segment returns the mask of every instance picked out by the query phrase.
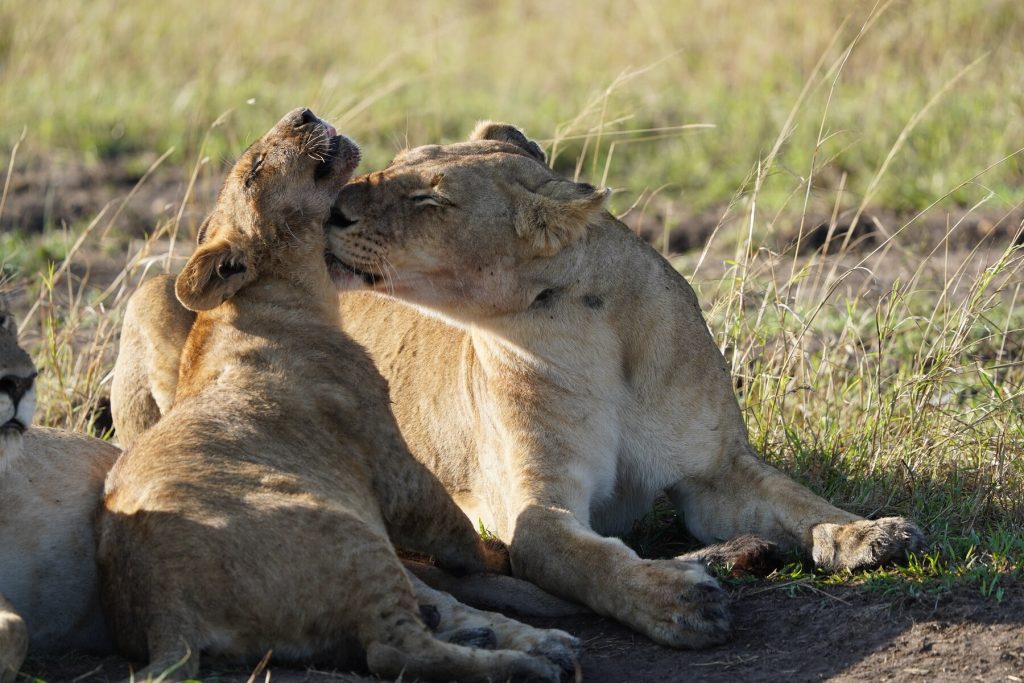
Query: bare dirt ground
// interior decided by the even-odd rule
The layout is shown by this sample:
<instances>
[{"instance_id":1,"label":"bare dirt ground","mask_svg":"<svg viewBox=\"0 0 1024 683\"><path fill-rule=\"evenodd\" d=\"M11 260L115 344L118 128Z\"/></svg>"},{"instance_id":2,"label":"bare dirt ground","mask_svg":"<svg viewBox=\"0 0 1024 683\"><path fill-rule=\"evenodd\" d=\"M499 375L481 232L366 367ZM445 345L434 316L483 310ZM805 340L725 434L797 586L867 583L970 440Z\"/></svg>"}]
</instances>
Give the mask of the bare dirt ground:
<instances>
[{"instance_id":1,"label":"bare dirt ground","mask_svg":"<svg viewBox=\"0 0 1024 683\"><path fill-rule=\"evenodd\" d=\"M0 224L0 228L37 232L48 226L72 225L90 220L108 205L118 206L126 197L130 197L117 217L120 231L136 237L151 230L159 221L177 215L183 195L189 198L181 217L185 225L197 225L214 201L224 170L214 163L203 164L192 179L186 169L158 164L147 173L147 169L157 161L155 155L141 155L129 158L117 158L101 163L87 163L73 159L51 158L20 162L12 178ZM701 249L713 234L748 219L741 211L720 207L694 212L669 199L659 197L638 202L622 217L625 222L665 253L681 253ZM949 247L969 251L985 241L1000 246L1011 240L1024 245L1024 236L1020 231L1024 210L1020 205L1011 210L934 210L917 220L909 230L914 239L938 243L950 231ZM839 213L830 231L831 209L810 212L798 247L801 254L824 250L835 253L844 242L860 250L872 249L913 218L914 214L873 208L860 215L855 222L852 209ZM769 225L763 240L757 246L779 251L796 248L799 227L782 220L779 225Z\"/></svg>"},{"instance_id":2,"label":"bare dirt ground","mask_svg":"<svg viewBox=\"0 0 1024 683\"><path fill-rule=\"evenodd\" d=\"M1002 603L981 596L976 589L960 589L923 599L894 598L859 587L830 588L826 591L782 584L758 582L732 588L735 635L729 644L702 651L676 651L656 645L617 623L597 616L531 620L535 625L561 628L579 637L585 646L581 663L583 680L594 683L683 681L1000 681L1024 680L1024 585L1008 585ZM31 659L24 670L47 681L112 681L129 675L129 663L116 658L67 657L60 659ZM269 670L271 681L376 681L358 674L272 665L252 680L264 681ZM215 665L203 670L203 680L242 683L249 679L254 667Z\"/></svg>"}]
</instances>

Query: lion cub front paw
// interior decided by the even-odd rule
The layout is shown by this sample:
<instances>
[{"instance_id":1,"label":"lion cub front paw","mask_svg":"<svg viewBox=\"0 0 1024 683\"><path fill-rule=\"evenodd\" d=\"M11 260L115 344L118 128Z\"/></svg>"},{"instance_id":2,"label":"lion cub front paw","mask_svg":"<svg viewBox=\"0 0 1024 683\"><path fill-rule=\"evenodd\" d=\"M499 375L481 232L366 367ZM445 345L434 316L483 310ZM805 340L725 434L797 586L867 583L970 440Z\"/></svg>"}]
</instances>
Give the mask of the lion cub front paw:
<instances>
[{"instance_id":1,"label":"lion cub front paw","mask_svg":"<svg viewBox=\"0 0 1024 683\"><path fill-rule=\"evenodd\" d=\"M27 653L28 645L28 633L27 628L23 620L15 614L0 610L0 683L9 683L15 680Z\"/></svg>"},{"instance_id":2,"label":"lion cub front paw","mask_svg":"<svg viewBox=\"0 0 1024 683\"><path fill-rule=\"evenodd\" d=\"M699 562L674 560L643 560L631 565L628 570L616 578L614 589L625 602L620 613L613 616L641 631L656 642L676 648L700 648L724 642L730 638L732 631L727 595Z\"/></svg>"},{"instance_id":3,"label":"lion cub front paw","mask_svg":"<svg viewBox=\"0 0 1024 683\"><path fill-rule=\"evenodd\" d=\"M926 544L923 534L910 519L899 517L888 517L875 520L860 520L844 524L822 523L812 528L813 544L812 557L817 566L828 571L867 569L889 563L906 560L907 555L926 549Z\"/></svg>"}]
</instances>

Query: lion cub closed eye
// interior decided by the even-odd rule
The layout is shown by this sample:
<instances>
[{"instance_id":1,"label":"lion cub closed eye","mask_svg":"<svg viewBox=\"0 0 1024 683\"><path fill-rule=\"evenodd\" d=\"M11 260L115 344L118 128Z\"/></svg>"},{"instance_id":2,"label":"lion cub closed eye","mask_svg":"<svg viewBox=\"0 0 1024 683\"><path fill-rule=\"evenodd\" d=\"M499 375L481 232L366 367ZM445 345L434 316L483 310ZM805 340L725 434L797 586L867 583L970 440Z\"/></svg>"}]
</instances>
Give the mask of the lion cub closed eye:
<instances>
[{"instance_id":1,"label":"lion cub closed eye","mask_svg":"<svg viewBox=\"0 0 1024 683\"><path fill-rule=\"evenodd\" d=\"M144 676L194 677L201 652L258 658L268 650L289 658L364 656L374 674L429 680L558 680L564 669L557 658L511 649L484 651L443 642L424 623L417 597L391 543L430 554L445 568L481 572L489 560L472 526L425 467L410 455L391 414L386 384L363 349L340 332L336 296L325 257L324 223L334 198L359 160L355 146L307 110L292 111L245 153L230 172L213 211L201 230L200 244L174 285L178 300L197 315L187 334L173 406L129 447L108 478L98 532L98 556L104 605L116 643L129 655L150 660ZM549 651L570 652L576 643L564 633L532 629L518 643L529 650L546 638Z\"/></svg>"}]
</instances>

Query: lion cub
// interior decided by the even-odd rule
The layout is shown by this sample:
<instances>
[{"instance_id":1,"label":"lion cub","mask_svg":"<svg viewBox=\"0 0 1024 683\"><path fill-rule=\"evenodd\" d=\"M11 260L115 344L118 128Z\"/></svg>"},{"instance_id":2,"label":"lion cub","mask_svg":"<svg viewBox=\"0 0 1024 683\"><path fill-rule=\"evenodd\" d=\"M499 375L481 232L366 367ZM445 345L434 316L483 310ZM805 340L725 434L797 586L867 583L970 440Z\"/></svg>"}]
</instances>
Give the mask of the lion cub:
<instances>
[{"instance_id":1,"label":"lion cub","mask_svg":"<svg viewBox=\"0 0 1024 683\"><path fill-rule=\"evenodd\" d=\"M30 646L34 652L79 649L102 651L110 648L97 597L92 522L106 473L120 452L116 448L92 437L31 426L35 405L34 380L37 372L28 354L18 346L14 319L0 297L0 682L13 681Z\"/></svg>"},{"instance_id":2,"label":"lion cub","mask_svg":"<svg viewBox=\"0 0 1024 683\"><path fill-rule=\"evenodd\" d=\"M128 655L149 658L149 667L137 676L191 677L197 673L200 652L255 658L270 650L289 659L325 655L335 659L360 651L375 674L434 680L559 679L563 668L551 658L514 650L478 650L439 640L425 624L410 581L390 542L433 555L443 567L482 572L489 560L471 524L428 470L410 455L390 412L387 385L362 348L340 332L336 290L350 275L328 272L324 223L339 187L350 177L359 157L356 146L304 108L290 113L247 150L228 175L213 212L202 227L199 246L175 282L177 298L197 315L186 340L172 408L131 445L110 473L98 526L98 559L104 605L115 640ZM568 646L573 640L563 633L534 631ZM517 642L533 649L537 638Z\"/></svg>"}]
</instances>

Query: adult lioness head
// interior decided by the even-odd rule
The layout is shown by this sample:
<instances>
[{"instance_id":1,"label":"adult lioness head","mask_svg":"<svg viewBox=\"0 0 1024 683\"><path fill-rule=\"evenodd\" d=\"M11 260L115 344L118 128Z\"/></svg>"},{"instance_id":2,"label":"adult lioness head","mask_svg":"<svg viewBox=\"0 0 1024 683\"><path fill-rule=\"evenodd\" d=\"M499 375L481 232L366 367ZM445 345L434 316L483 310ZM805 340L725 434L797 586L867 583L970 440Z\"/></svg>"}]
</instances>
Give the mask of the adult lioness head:
<instances>
[{"instance_id":1,"label":"adult lioness head","mask_svg":"<svg viewBox=\"0 0 1024 683\"><path fill-rule=\"evenodd\" d=\"M17 329L13 315L8 310L5 300L0 295L0 474L4 471L22 452L22 435L31 423L35 406L34 382L36 375L36 370L29 356L17 343Z\"/></svg>"},{"instance_id":2,"label":"adult lioness head","mask_svg":"<svg viewBox=\"0 0 1024 683\"><path fill-rule=\"evenodd\" d=\"M322 224L341 184L349 179L360 158L358 147L305 107L288 113L265 135L246 150L231 171L221 190L214 210L200 228L197 249L177 280L175 293L184 306L194 311L211 309L234 295L238 290L255 280L261 268L278 266L289 246L298 249L323 248ZM338 272L340 280L351 279L350 274Z\"/></svg>"},{"instance_id":3,"label":"adult lioness head","mask_svg":"<svg viewBox=\"0 0 1024 683\"><path fill-rule=\"evenodd\" d=\"M486 122L479 125L467 143L423 146L400 153L386 169L359 177L342 190L329 221L329 238L333 255L368 286L441 311L466 322L483 322L488 317L524 310L558 282L560 267L549 258L585 236L588 225L602 212L606 191L562 178L547 168L543 151L513 126Z\"/></svg>"}]
</instances>

